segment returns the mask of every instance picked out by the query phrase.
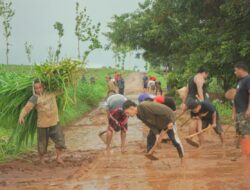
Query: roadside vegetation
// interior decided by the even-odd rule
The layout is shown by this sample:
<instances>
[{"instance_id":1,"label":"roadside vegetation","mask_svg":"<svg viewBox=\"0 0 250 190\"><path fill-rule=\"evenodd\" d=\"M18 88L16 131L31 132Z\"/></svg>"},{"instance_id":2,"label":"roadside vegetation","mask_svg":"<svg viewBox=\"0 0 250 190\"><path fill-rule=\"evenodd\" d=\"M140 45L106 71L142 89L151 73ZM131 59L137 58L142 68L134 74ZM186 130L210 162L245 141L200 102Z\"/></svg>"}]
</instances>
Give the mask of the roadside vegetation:
<instances>
[{"instance_id":1,"label":"roadside vegetation","mask_svg":"<svg viewBox=\"0 0 250 190\"><path fill-rule=\"evenodd\" d=\"M1 72L0 83L5 85L1 87L0 94L1 99L0 102L1 107L0 128L0 162L17 157L20 153L32 150L34 145L36 144L36 114L34 110L26 120L26 125L22 126L18 125L17 119L22 108L32 94L32 81L37 73L34 73L37 68L33 66L5 65L1 65ZM64 90L64 95L58 98L60 121L63 127L67 127L67 124L81 117L85 113L96 107L101 100L106 96L107 88L105 77L110 74L112 77L116 70L104 68L102 69L88 69L83 71L76 80L77 85L76 89L72 84L67 84ZM94 78L96 83L91 83L90 78ZM118 71L125 75L129 71ZM59 84L63 85L62 80ZM37 66L41 69L42 66ZM66 92L67 96L64 96Z\"/></svg>"}]
</instances>

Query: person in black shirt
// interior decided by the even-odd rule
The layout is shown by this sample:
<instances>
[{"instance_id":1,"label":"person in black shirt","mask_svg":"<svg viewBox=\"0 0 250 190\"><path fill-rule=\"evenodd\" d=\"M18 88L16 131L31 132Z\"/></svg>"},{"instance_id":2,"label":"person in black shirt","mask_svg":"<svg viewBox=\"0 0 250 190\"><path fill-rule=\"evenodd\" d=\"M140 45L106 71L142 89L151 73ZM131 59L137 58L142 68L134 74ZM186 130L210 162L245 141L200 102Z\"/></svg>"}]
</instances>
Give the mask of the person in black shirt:
<instances>
[{"instance_id":1,"label":"person in black shirt","mask_svg":"<svg viewBox=\"0 0 250 190\"><path fill-rule=\"evenodd\" d=\"M203 67L200 67L197 72L197 74L190 79L187 86L187 90L186 94L183 98L182 107L183 112L189 109L190 104L195 100L204 101L208 100L205 83L209 73L207 69ZM191 116L193 116L192 114Z\"/></svg>"},{"instance_id":2,"label":"person in black shirt","mask_svg":"<svg viewBox=\"0 0 250 190\"><path fill-rule=\"evenodd\" d=\"M246 138L246 137L250 138L250 77L246 63L242 62L239 62L239 63L235 65L234 72L236 76L240 79L237 86L236 91L236 95L235 95L233 107L234 107L233 118L235 119L236 123L235 128L236 126L236 133L238 137L236 144L237 147L239 147L240 140L244 137Z\"/></svg>"},{"instance_id":3,"label":"person in black shirt","mask_svg":"<svg viewBox=\"0 0 250 190\"><path fill-rule=\"evenodd\" d=\"M209 126L209 123L213 127L215 131L219 136L222 143L222 145L224 141L223 134L223 130L220 125L218 112L212 104L208 102L205 102L193 101L190 105L192 112L196 113L199 120L197 120L196 125L196 130L197 132ZM200 143L201 145L202 141L202 133L199 137ZM202 122L199 122L200 121Z\"/></svg>"},{"instance_id":4,"label":"person in black shirt","mask_svg":"<svg viewBox=\"0 0 250 190\"><path fill-rule=\"evenodd\" d=\"M142 80L143 80L143 86L144 92L147 92L148 84L148 77L146 73L145 72Z\"/></svg>"},{"instance_id":5,"label":"person in black shirt","mask_svg":"<svg viewBox=\"0 0 250 190\"><path fill-rule=\"evenodd\" d=\"M125 82L121 74L119 74L119 78L117 82L118 87L119 91L119 94L124 95Z\"/></svg>"}]
</instances>

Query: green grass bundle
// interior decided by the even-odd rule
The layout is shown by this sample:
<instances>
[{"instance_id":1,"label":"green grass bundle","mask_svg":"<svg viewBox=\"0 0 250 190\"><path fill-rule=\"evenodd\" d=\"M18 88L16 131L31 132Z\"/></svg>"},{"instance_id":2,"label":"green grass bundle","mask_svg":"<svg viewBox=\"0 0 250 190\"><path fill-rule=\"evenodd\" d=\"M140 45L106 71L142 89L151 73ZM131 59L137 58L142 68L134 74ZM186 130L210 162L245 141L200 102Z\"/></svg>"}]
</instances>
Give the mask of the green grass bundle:
<instances>
[{"instance_id":1,"label":"green grass bundle","mask_svg":"<svg viewBox=\"0 0 250 190\"><path fill-rule=\"evenodd\" d=\"M81 66L82 62L68 59L66 59L58 63L46 63L41 66L36 66L35 69L37 77L39 78L46 87L47 88L46 90L50 92L60 92L60 91L64 92L64 96L63 94L64 100L64 110L66 105L69 101L72 103L76 103L76 95L77 85L79 80L85 71L85 69ZM74 91L74 95L73 100L69 95L67 88L69 86L73 86Z\"/></svg>"},{"instance_id":2,"label":"green grass bundle","mask_svg":"<svg viewBox=\"0 0 250 190\"><path fill-rule=\"evenodd\" d=\"M33 77L31 76L24 75L13 73L2 73L0 77L0 86L1 84L0 93L0 117L1 127L8 128L15 128L15 134L12 135L10 139L13 140L17 135L18 137L16 144L21 146L22 142L28 143L29 139L29 135L26 134L31 134L31 138L35 132L36 120L36 114L33 110L26 119L26 125L21 127L21 126L17 127L18 119L20 111L24 105L25 105L29 98L32 94L32 83Z\"/></svg>"},{"instance_id":3,"label":"green grass bundle","mask_svg":"<svg viewBox=\"0 0 250 190\"><path fill-rule=\"evenodd\" d=\"M69 89L73 89L75 95L76 92L78 81L84 71L83 67L81 67L81 62L69 60L67 59L57 64L53 63L46 63L35 67L35 73L32 75L27 75L18 74L13 72L5 73L0 74L0 117L1 127L10 128L14 129L9 142L14 142L17 146L17 148L24 144L32 143L34 139L36 130L37 115L35 109L32 110L31 113L26 116L24 125L18 125L18 120L20 112L34 92L32 84L32 81L36 78L40 79L43 84L45 84L46 90L52 92L57 91L63 92L63 95L59 98L59 102L60 102L58 106L59 110L64 108L69 103L75 102L69 93Z\"/></svg>"}]
</instances>

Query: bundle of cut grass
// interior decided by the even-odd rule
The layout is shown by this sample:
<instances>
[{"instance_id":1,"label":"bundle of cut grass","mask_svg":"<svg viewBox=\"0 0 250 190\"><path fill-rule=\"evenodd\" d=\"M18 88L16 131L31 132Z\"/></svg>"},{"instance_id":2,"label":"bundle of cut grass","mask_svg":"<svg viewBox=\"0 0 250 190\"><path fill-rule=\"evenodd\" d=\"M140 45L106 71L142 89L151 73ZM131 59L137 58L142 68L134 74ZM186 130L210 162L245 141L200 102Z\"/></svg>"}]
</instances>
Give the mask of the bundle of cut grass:
<instances>
[{"instance_id":1,"label":"bundle of cut grass","mask_svg":"<svg viewBox=\"0 0 250 190\"><path fill-rule=\"evenodd\" d=\"M63 99L63 110L69 102L71 103L75 103L76 101L76 91L78 82L81 77L85 71L85 69L81 66L82 62L68 59L66 59L58 63L46 63L41 66L36 66L35 70L36 72L37 77L41 80L46 87L47 91L58 92L64 92ZM73 100L69 95L67 88L69 86L73 86L74 91L74 95Z\"/></svg>"},{"instance_id":2,"label":"bundle of cut grass","mask_svg":"<svg viewBox=\"0 0 250 190\"><path fill-rule=\"evenodd\" d=\"M25 126L21 127L17 127L18 119L21 108L25 105L29 98L32 94L32 82L33 76L22 75L14 73L3 73L0 77L0 119L1 127L10 128L15 128L15 134L19 133L18 134L18 138L16 142L17 145L21 145L22 142L28 143L29 139L28 136L31 135L31 142L35 132L36 120L36 114L33 110L27 117ZM11 141L14 137L14 133L11 137Z\"/></svg>"},{"instance_id":3,"label":"bundle of cut grass","mask_svg":"<svg viewBox=\"0 0 250 190\"><path fill-rule=\"evenodd\" d=\"M34 75L22 75L14 73L2 73L0 76L0 127L12 128L14 129L10 139L11 142L15 142L18 148L23 144L27 144L33 142L36 130L37 115L35 109L32 110L31 113L26 116L25 123L22 127L18 125L18 120L21 109L23 108L29 99L33 94L32 81L36 78L40 79L45 86L47 91L62 91L63 95L61 96L59 101L64 103L59 103L59 109L63 109L67 103L74 101L69 95L67 86L73 86L76 90L78 81L85 70L81 67L81 62L67 59L57 64L53 63L47 63L35 67L35 71Z\"/></svg>"}]
</instances>

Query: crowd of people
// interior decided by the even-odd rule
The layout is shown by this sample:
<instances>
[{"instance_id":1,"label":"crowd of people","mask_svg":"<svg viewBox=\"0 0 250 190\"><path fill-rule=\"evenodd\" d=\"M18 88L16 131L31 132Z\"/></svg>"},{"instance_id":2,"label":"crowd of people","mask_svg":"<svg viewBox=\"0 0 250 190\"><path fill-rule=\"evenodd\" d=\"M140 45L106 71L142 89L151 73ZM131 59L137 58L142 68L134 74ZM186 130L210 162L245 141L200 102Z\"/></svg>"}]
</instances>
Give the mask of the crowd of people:
<instances>
[{"instance_id":1,"label":"crowd of people","mask_svg":"<svg viewBox=\"0 0 250 190\"><path fill-rule=\"evenodd\" d=\"M149 92L149 93L157 95L159 93L161 96L163 92L163 90L162 89L160 80L156 80L158 79L154 76L148 76L145 72L142 80L143 82L143 86L144 92Z\"/></svg>"},{"instance_id":2,"label":"crowd of people","mask_svg":"<svg viewBox=\"0 0 250 190\"><path fill-rule=\"evenodd\" d=\"M107 112L108 125L107 129L99 134L106 144L106 151L110 153L113 134L117 132L121 132L121 152L126 152L126 135L128 128L128 119L135 116L145 124L149 128L149 132L147 136L147 143L146 154L154 154L154 149L162 140L162 134L166 134L176 149L180 159L183 160L184 156L184 148L178 135L176 121L176 105L174 99L170 97L166 94L162 94L161 84L158 82L158 92L157 90L157 79L153 76L149 76L145 73L143 77L143 93L138 95L138 103L127 99L124 95L125 82L121 74L116 72L113 78L110 75L106 77L108 90L105 107ZM206 80L209 74L207 69L201 67L193 77L188 81L186 86L180 95L182 99L182 104L181 108L183 113L190 109L190 116L192 121L192 125L187 142L193 145L202 146L203 142L203 135L202 131L208 128L213 128L223 145L224 141L224 133L220 123L219 113L208 98L206 87ZM50 137L55 144L57 156L56 161L63 164L62 151L66 148L65 144L64 135L59 123L58 110L56 101L56 97L62 92L54 93L50 93L46 91L44 84L38 80L33 81L33 95L21 111L18 123L23 124L26 117L34 107L38 111L37 126L38 150L41 162L44 163L44 156L47 150L48 142ZM239 81L234 95L231 96L233 100L233 117L235 124L237 139L237 143L245 144L249 147L245 147L244 152L250 158L250 77L248 70L247 63L241 62L234 66L234 72ZM193 138L197 134L198 138L198 143ZM157 96L159 90L160 94Z\"/></svg>"},{"instance_id":3,"label":"crowd of people","mask_svg":"<svg viewBox=\"0 0 250 190\"><path fill-rule=\"evenodd\" d=\"M136 116L150 129L147 137L147 153L152 153L151 149L161 142L160 133L165 132L176 148L179 156L182 160L184 156L184 150L177 132L175 111L176 107L174 99L166 94L162 96L162 92L157 96L156 85L157 78L153 76L148 76L145 72L142 79L143 93L138 96L138 104L130 100L123 100L123 105L121 107L124 113L123 118L120 124L121 130L123 127L122 123L126 125L126 132L128 128L127 122L124 123L126 117L132 117ZM205 67L200 67L197 71L197 73L187 81L187 85L181 95L182 101L181 109L182 111L181 115L187 111L190 111L190 115L191 125L188 136L186 137L187 143L193 146L202 147L204 140L204 132L210 128L213 129L218 136L223 147L225 139L223 128L221 127L220 116L219 112L212 103L209 98L206 86L206 80L209 75L209 71ZM236 89L236 93L233 97L233 117L235 124L237 139L236 145L242 144L243 152L250 158L250 76L248 72L247 63L241 62L234 66L234 72L239 81ZM198 141L194 140L197 135ZM119 117L116 122L119 123ZM107 149L110 150L110 144Z\"/></svg>"}]
</instances>

